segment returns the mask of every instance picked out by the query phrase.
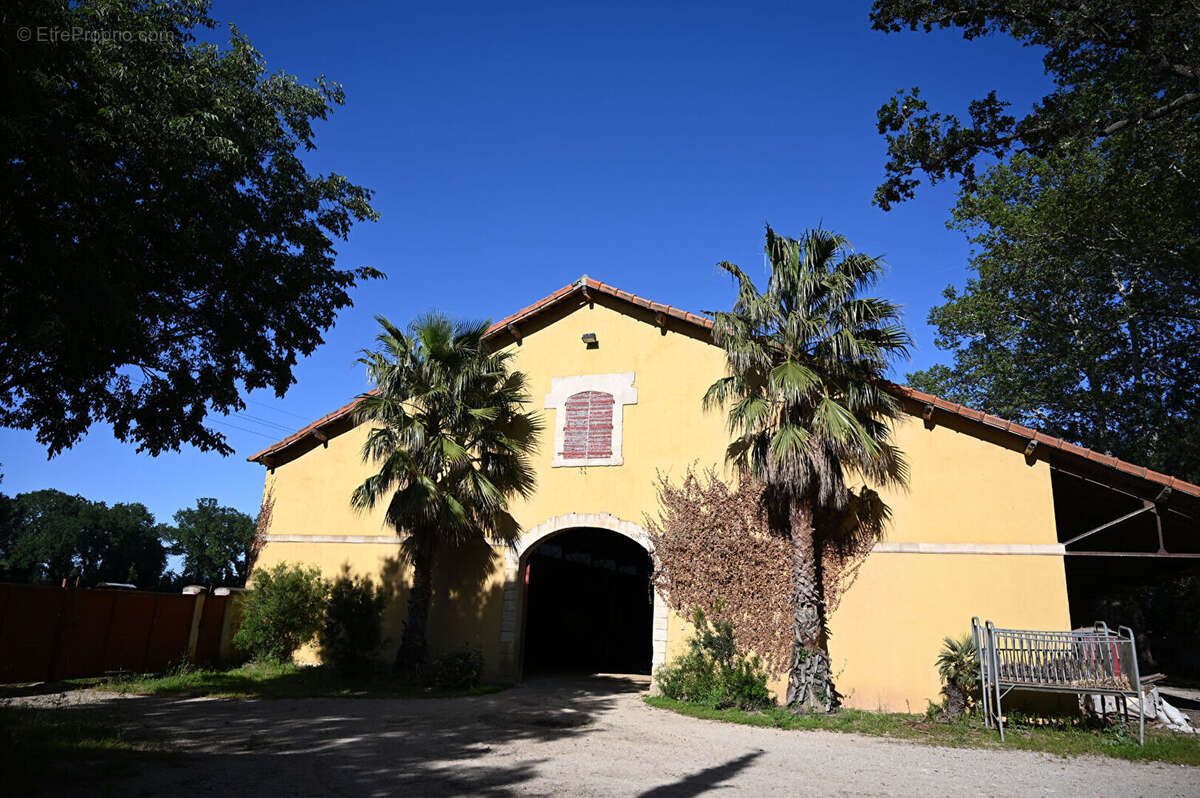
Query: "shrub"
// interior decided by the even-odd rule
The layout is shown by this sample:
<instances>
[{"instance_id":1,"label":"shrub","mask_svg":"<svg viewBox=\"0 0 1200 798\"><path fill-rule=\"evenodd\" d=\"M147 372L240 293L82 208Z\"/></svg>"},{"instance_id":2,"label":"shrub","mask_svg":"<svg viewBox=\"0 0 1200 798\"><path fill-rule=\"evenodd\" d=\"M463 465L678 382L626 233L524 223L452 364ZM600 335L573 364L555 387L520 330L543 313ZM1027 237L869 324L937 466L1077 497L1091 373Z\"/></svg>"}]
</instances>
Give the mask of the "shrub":
<instances>
[{"instance_id":1,"label":"shrub","mask_svg":"<svg viewBox=\"0 0 1200 798\"><path fill-rule=\"evenodd\" d=\"M967 634L957 639L946 637L936 662L937 669L943 685L942 692L944 697L943 708L947 717L952 720L960 717L972 708L980 689L980 671L976 646L972 634Z\"/></svg>"},{"instance_id":2,"label":"shrub","mask_svg":"<svg viewBox=\"0 0 1200 798\"><path fill-rule=\"evenodd\" d=\"M766 685L767 677L758 658L736 654L732 623L719 621L710 623L702 611L697 609L694 618L696 633L689 639L687 653L658 669L655 676L659 689L669 698L701 704L716 709L732 707L745 710L761 709L775 703Z\"/></svg>"},{"instance_id":3,"label":"shrub","mask_svg":"<svg viewBox=\"0 0 1200 798\"><path fill-rule=\"evenodd\" d=\"M280 563L270 569L254 571L252 588L246 595L241 625L234 638L234 644L256 661L288 662L298 648L311 640L320 628L329 587L318 569Z\"/></svg>"},{"instance_id":4,"label":"shrub","mask_svg":"<svg viewBox=\"0 0 1200 798\"><path fill-rule=\"evenodd\" d=\"M426 671L426 681L431 686L442 689L467 689L477 686L481 683L484 664L482 652L477 648L466 647L435 657L428 665Z\"/></svg>"},{"instance_id":5,"label":"shrub","mask_svg":"<svg viewBox=\"0 0 1200 798\"><path fill-rule=\"evenodd\" d=\"M369 577L352 577L346 569L332 584L318 636L321 661L341 674L354 676L367 674L374 668L382 642L382 615L385 599L382 589L377 589Z\"/></svg>"}]
</instances>

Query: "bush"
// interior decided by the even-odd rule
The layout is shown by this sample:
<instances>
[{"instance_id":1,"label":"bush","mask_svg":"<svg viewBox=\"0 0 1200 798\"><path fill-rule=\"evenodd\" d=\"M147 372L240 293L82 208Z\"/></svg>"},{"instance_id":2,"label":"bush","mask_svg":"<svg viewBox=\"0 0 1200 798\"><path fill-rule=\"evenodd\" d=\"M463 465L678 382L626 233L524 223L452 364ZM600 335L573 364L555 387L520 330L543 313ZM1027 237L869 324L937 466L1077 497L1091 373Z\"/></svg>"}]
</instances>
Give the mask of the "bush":
<instances>
[{"instance_id":1,"label":"bush","mask_svg":"<svg viewBox=\"0 0 1200 798\"><path fill-rule=\"evenodd\" d=\"M753 710L771 706L774 702L766 684L767 676L758 658L736 654L732 624L725 622L710 623L702 611L697 610L694 617L696 632L688 642L688 650L684 655L659 668L655 675L656 681L663 694L672 699L697 703L716 709L731 708Z\"/></svg>"},{"instance_id":2,"label":"bush","mask_svg":"<svg viewBox=\"0 0 1200 798\"><path fill-rule=\"evenodd\" d=\"M246 594L241 625L234 638L234 644L255 661L288 662L299 647L312 640L321 627L329 587L318 569L280 563L268 570L254 571L251 590Z\"/></svg>"},{"instance_id":3,"label":"bush","mask_svg":"<svg viewBox=\"0 0 1200 798\"><path fill-rule=\"evenodd\" d=\"M426 681L431 686L443 689L466 689L478 686L482 679L484 661L482 653L479 649L466 647L461 649L438 656L429 663L426 670Z\"/></svg>"},{"instance_id":4,"label":"bush","mask_svg":"<svg viewBox=\"0 0 1200 798\"><path fill-rule=\"evenodd\" d=\"M352 577L346 569L332 584L318 636L321 661L343 675L357 676L364 675L373 670L382 642L382 615L385 599L382 589L377 589L369 577Z\"/></svg>"}]
</instances>

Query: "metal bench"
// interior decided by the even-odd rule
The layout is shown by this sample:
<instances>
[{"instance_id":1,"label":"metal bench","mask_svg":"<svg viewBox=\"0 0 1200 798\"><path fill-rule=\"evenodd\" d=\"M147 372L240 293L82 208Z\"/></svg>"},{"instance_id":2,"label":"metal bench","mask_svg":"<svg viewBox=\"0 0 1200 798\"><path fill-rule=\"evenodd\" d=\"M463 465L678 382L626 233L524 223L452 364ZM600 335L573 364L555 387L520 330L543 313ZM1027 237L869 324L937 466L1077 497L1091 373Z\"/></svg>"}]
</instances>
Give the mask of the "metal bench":
<instances>
[{"instance_id":1,"label":"metal bench","mask_svg":"<svg viewBox=\"0 0 1200 798\"><path fill-rule=\"evenodd\" d=\"M1001 701L1013 689L1083 695L1114 696L1121 709L1122 718L1127 715L1128 698L1138 700L1139 742L1144 745L1144 713L1135 641L1132 630L1123 626L1114 633L1102 622L1097 622L1093 628L1062 632L1052 632L996 628L992 622L981 623L979 618L972 618L972 631L979 661L985 722L989 728L995 723L1003 742L1004 731Z\"/></svg>"}]
</instances>

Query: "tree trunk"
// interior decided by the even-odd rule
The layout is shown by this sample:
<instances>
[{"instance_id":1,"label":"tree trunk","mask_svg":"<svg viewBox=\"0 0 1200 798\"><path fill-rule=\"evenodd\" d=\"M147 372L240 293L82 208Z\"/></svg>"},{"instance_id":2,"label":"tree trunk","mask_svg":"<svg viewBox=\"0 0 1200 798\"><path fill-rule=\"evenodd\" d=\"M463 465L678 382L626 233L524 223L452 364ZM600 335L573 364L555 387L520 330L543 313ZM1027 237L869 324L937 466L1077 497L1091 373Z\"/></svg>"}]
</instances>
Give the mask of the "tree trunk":
<instances>
[{"instance_id":1,"label":"tree trunk","mask_svg":"<svg viewBox=\"0 0 1200 798\"><path fill-rule=\"evenodd\" d=\"M794 635L792 661L790 669L786 703L795 710L829 712L837 706L839 697L833 685L825 624L823 572L811 511L806 507L794 504L790 511L790 534L792 546L793 631Z\"/></svg>"},{"instance_id":2,"label":"tree trunk","mask_svg":"<svg viewBox=\"0 0 1200 798\"><path fill-rule=\"evenodd\" d=\"M432 575L434 555L434 546L432 542L427 542L418 545L412 556L413 578L408 598L408 613L396 659L394 668L397 673L415 673L425 664L427 647L426 637L432 590Z\"/></svg>"},{"instance_id":3,"label":"tree trunk","mask_svg":"<svg viewBox=\"0 0 1200 798\"><path fill-rule=\"evenodd\" d=\"M945 714L948 719L953 721L962 717L966 711L966 693L955 681L947 684L943 690L945 698Z\"/></svg>"}]
</instances>

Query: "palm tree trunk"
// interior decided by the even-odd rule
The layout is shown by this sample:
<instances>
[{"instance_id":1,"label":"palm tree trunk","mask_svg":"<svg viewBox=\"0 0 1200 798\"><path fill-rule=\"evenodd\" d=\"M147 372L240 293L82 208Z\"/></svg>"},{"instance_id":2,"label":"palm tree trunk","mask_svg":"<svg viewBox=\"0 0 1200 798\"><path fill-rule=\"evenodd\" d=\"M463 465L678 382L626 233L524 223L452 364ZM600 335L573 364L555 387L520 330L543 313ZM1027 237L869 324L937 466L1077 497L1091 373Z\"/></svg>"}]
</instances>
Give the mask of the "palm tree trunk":
<instances>
[{"instance_id":1,"label":"palm tree trunk","mask_svg":"<svg viewBox=\"0 0 1200 798\"><path fill-rule=\"evenodd\" d=\"M837 706L838 695L833 685L830 658L828 654L824 600L823 570L811 510L805 506L793 502L790 512L790 535L792 543L793 630L794 640L786 702L791 708L827 713Z\"/></svg>"},{"instance_id":2,"label":"palm tree trunk","mask_svg":"<svg viewBox=\"0 0 1200 798\"><path fill-rule=\"evenodd\" d=\"M408 597L408 613L394 667L397 673L412 673L420 669L426 661L428 620L432 593L432 579L434 548L432 540L418 545L412 555L413 573L412 585Z\"/></svg>"}]
</instances>

